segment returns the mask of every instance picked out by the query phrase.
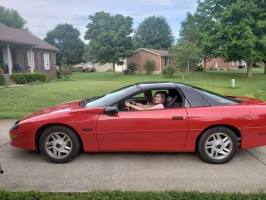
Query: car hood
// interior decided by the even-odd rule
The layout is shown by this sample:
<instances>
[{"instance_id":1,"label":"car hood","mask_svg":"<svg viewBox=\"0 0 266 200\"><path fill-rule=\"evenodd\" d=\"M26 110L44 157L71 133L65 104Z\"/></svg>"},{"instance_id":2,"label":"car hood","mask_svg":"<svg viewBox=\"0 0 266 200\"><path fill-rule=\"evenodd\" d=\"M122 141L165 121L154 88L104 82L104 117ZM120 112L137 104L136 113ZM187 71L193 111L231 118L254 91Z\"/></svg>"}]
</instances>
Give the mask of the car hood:
<instances>
[{"instance_id":1,"label":"car hood","mask_svg":"<svg viewBox=\"0 0 266 200\"><path fill-rule=\"evenodd\" d=\"M50 107L42 109L38 111L24 117L20 120L20 121L35 117L47 114L53 114L67 112L76 110L81 109L80 105L79 104L80 100L76 100L76 101L67 102L65 103Z\"/></svg>"}]
</instances>

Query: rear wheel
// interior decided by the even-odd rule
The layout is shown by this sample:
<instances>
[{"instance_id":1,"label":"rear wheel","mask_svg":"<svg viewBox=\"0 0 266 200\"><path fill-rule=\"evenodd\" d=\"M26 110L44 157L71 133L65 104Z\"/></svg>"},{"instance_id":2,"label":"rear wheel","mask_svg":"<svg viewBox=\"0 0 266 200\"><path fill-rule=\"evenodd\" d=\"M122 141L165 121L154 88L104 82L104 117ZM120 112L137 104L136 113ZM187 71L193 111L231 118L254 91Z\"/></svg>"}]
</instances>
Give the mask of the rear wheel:
<instances>
[{"instance_id":1,"label":"rear wheel","mask_svg":"<svg viewBox=\"0 0 266 200\"><path fill-rule=\"evenodd\" d=\"M204 132L199 141L198 146L198 151L201 158L205 161L209 163L218 164L222 164L227 162L233 158L236 153L238 149L239 144L237 138L235 134L231 129L224 127L214 127Z\"/></svg>"},{"instance_id":2,"label":"rear wheel","mask_svg":"<svg viewBox=\"0 0 266 200\"><path fill-rule=\"evenodd\" d=\"M75 133L70 129L66 127L62 126L52 126L46 129L45 129L41 136L39 140L39 150L42 156L47 160L56 163L63 163L68 162L72 160L77 156L80 151L81 145L79 139Z\"/></svg>"}]
</instances>

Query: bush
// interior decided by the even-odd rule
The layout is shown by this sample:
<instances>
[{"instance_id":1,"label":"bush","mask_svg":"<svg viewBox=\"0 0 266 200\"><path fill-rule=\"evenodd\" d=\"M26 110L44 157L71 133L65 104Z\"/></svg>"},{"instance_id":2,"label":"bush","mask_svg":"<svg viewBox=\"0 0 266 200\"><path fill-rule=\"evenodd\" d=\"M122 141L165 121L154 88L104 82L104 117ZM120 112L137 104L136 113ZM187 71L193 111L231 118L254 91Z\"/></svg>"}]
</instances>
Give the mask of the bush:
<instances>
[{"instance_id":1,"label":"bush","mask_svg":"<svg viewBox=\"0 0 266 200\"><path fill-rule=\"evenodd\" d=\"M128 69L125 69L124 71L123 69L123 73L126 75L131 74L133 73Z\"/></svg>"},{"instance_id":2,"label":"bush","mask_svg":"<svg viewBox=\"0 0 266 200\"><path fill-rule=\"evenodd\" d=\"M203 68L202 66L198 66L195 71L201 72L205 70Z\"/></svg>"},{"instance_id":3,"label":"bush","mask_svg":"<svg viewBox=\"0 0 266 200\"><path fill-rule=\"evenodd\" d=\"M129 63L126 70L124 70L124 73L127 74L134 74L136 70L136 63ZM126 72L128 73L125 73Z\"/></svg>"},{"instance_id":4,"label":"bush","mask_svg":"<svg viewBox=\"0 0 266 200\"><path fill-rule=\"evenodd\" d=\"M66 65L66 64L62 66L61 66L60 70L59 68L58 77L59 79L64 78L62 79L69 80L72 74L72 66L70 65Z\"/></svg>"},{"instance_id":5,"label":"bush","mask_svg":"<svg viewBox=\"0 0 266 200\"><path fill-rule=\"evenodd\" d=\"M14 73L16 74L12 74L10 77L15 83L20 84L25 84L33 82L40 81L42 82L45 81L45 74L41 73Z\"/></svg>"},{"instance_id":6,"label":"bush","mask_svg":"<svg viewBox=\"0 0 266 200\"><path fill-rule=\"evenodd\" d=\"M4 72L4 71L2 66L0 66L0 75L5 73Z\"/></svg>"},{"instance_id":7,"label":"bush","mask_svg":"<svg viewBox=\"0 0 266 200\"><path fill-rule=\"evenodd\" d=\"M4 75L0 74L0 85L5 85L5 80Z\"/></svg>"},{"instance_id":8,"label":"bush","mask_svg":"<svg viewBox=\"0 0 266 200\"><path fill-rule=\"evenodd\" d=\"M144 66L144 70L145 69L147 75L149 75L153 72L155 68L155 64L154 61L150 60L146 61L146 62Z\"/></svg>"},{"instance_id":9,"label":"bush","mask_svg":"<svg viewBox=\"0 0 266 200\"><path fill-rule=\"evenodd\" d=\"M174 66L173 68L173 66L169 64L165 66L162 71L162 75L167 78L169 78L173 77L174 74L176 70Z\"/></svg>"}]
</instances>

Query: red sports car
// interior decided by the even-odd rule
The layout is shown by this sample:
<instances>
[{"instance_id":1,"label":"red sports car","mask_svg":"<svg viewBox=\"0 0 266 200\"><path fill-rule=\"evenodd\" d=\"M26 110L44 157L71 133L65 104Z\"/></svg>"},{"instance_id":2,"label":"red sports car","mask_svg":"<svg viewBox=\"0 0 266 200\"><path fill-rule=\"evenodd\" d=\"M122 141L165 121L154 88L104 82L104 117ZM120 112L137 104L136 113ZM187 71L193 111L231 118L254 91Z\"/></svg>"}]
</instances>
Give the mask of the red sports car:
<instances>
[{"instance_id":1,"label":"red sports car","mask_svg":"<svg viewBox=\"0 0 266 200\"><path fill-rule=\"evenodd\" d=\"M239 148L244 149L266 145L266 103L256 99L243 97L223 96L189 85L178 83L163 83L151 82L149 83L138 83L127 86L99 97L93 97L88 99L70 102L41 110L16 122L10 130L11 145L30 150L38 150L44 158L52 162L61 163L70 161L76 157L80 151L91 152L193 152L197 151L202 159L210 163L222 164L233 158ZM166 97L163 108L137 111L129 108L125 102L133 101L143 105L148 103L148 94L153 94L159 91L165 93Z\"/></svg>"}]
</instances>

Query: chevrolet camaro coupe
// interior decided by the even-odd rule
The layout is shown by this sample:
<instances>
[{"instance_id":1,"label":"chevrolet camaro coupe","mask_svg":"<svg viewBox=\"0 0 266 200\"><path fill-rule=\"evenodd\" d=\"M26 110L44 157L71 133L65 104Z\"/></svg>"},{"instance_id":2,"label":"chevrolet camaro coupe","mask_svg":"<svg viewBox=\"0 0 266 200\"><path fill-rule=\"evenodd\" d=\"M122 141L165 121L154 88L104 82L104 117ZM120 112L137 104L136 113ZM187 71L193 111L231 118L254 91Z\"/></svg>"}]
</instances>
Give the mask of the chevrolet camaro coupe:
<instances>
[{"instance_id":1,"label":"chevrolet camaro coupe","mask_svg":"<svg viewBox=\"0 0 266 200\"><path fill-rule=\"evenodd\" d=\"M101 96L70 102L40 110L16 122L10 130L11 145L29 150L39 151L42 156L49 161L57 163L64 163L73 160L81 151L90 152L197 152L202 159L207 162L217 164L225 163L234 157L239 148L244 149L266 145L266 103L257 99L245 97L224 96L192 86L180 83L158 82L149 82L130 85ZM152 95L158 91L166 93L164 109L134 110L127 106L128 102L148 103L148 94Z\"/></svg>"}]
</instances>

